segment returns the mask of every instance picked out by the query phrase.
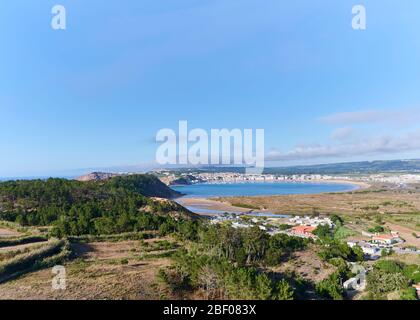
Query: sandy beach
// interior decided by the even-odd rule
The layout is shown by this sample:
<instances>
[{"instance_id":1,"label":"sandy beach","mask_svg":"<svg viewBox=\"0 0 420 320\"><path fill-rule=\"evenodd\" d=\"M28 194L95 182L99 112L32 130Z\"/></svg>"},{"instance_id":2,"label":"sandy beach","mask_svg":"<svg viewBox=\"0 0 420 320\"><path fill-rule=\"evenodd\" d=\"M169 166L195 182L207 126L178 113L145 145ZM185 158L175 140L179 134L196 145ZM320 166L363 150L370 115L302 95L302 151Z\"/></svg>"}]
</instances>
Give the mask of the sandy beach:
<instances>
[{"instance_id":1,"label":"sandy beach","mask_svg":"<svg viewBox=\"0 0 420 320\"><path fill-rule=\"evenodd\" d=\"M344 180L336 179L328 180L324 180L318 179L320 180L311 180L311 182L322 183L327 183L346 184L353 185L357 187L357 189L364 189L372 187L370 186L372 185L366 182L355 180ZM350 192L348 191L341 191L344 192Z\"/></svg>"},{"instance_id":2,"label":"sandy beach","mask_svg":"<svg viewBox=\"0 0 420 320\"><path fill-rule=\"evenodd\" d=\"M176 199L176 202L180 204L185 207L192 207L205 210L213 210L240 213L249 212L252 210L245 208L235 207L228 203L206 198L186 198L188 197L182 198L183 197Z\"/></svg>"}]
</instances>

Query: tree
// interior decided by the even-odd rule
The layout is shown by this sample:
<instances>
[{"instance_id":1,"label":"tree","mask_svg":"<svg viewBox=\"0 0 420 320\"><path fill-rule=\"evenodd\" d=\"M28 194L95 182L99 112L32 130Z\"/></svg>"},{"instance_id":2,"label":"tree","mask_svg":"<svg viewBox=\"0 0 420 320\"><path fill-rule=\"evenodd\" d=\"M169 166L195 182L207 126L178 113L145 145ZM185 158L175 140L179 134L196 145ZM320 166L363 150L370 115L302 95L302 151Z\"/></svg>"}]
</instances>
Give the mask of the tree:
<instances>
[{"instance_id":1,"label":"tree","mask_svg":"<svg viewBox=\"0 0 420 320\"><path fill-rule=\"evenodd\" d=\"M316 229L313 231L313 235L314 234L319 237L319 238L323 240L331 238L331 234L329 225L318 225Z\"/></svg>"},{"instance_id":2,"label":"tree","mask_svg":"<svg viewBox=\"0 0 420 320\"><path fill-rule=\"evenodd\" d=\"M342 300L344 292L343 288L341 284L342 281L341 276L339 272L334 272L327 278L317 283L315 287L318 294L324 297L329 298L336 300Z\"/></svg>"},{"instance_id":3,"label":"tree","mask_svg":"<svg viewBox=\"0 0 420 320\"><path fill-rule=\"evenodd\" d=\"M352 249L353 255L356 261L360 262L364 261L364 253L361 247L357 245L356 245L352 247Z\"/></svg>"},{"instance_id":4,"label":"tree","mask_svg":"<svg viewBox=\"0 0 420 320\"><path fill-rule=\"evenodd\" d=\"M343 219L339 216L335 214L333 214L329 216L331 220L335 225L337 227L339 227L343 225L344 223Z\"/></svg>"}]
</instances>

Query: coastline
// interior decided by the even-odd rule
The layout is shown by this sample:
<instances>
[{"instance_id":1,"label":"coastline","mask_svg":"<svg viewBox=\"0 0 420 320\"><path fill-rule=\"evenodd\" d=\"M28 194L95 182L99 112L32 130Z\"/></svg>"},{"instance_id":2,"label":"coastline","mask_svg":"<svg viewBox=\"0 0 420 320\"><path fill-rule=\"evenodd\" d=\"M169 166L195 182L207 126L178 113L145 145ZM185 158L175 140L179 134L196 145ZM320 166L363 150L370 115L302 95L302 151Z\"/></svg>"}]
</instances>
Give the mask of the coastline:
<instances>
[{"instance_id":1,"label":"coastline","mask_svg":"<svg viewBox=\"0 0 420 320\"><path fill-rule=\"evenodd\" d=\"M234 206L228 202L222 200L216 197L188 197L182 196L172 200L192 211L194 210L194 207L198 211L225 211L231 213L249 213L256 210L252 209ZM345 193L369 188L371 185L367 183L361 181L345 180L331 180L317 179L319 180L303 181L292 181L290 182L323 183L346 184L354 186L353 190L339 191L333 193ZM212 215L212 213L195 212L196 214L201 215ZM271 210L265 209L258 209L257 212L271 212ZM269 195L263 197L272 198L277 197L280 195ZM258 197L262 197L260 196L242 196L247 198ZM326 192L324 193L316 193L319 194L326 194L330 192ZM312 194L305 194L306 196Z\"/></svg>"},{"instance_id":2,"label":"coastline","mask_svg":"<svg viewBox=\"0 0 420 320\"><path fill-rule=\"evenodd\" d=\"M322 183L328 183L347 184L352 185L356 187L354 190L349 190L352 191L362 189L366 189L371 187L372 185L368 183L363 181L353 180L332 179L328 180L322 179L317 179L319 180L311 180L311 182ZM350 192L348 191L338 191L341 192Z\"/></svg>"}]
</instances>

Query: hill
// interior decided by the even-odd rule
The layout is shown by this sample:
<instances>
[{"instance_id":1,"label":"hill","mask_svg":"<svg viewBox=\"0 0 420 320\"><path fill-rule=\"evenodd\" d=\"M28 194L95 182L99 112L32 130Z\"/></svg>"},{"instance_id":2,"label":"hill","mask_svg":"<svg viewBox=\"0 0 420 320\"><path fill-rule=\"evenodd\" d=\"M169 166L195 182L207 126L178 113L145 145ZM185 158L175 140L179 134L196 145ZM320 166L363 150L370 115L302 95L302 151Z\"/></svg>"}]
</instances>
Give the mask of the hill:
<instances>
[{"instance_id":1,"label":"hill","mask_svg":"<svg viewBox=\"0 0 420 320\"><path fill-rule=\"evenodd\" d=\"M140 230L155 230L166 224L170 227L178 220L188 220L194 217L192 213L172 201L161 201L149 197L169 198L179 195L152 175L129 175L115 177L105 180L84 182L73 180L59 179L11 181L0 183L0 219L16 222L22 225L54 226L56 235L107 234Z\"/></svg>"},{"instance_id":2,"label":"hill","mask_svg":"<svg viewBox=\"0 0 420 320\"><path fill-rule=\"evenodd\" d=\"M76 178L76 180L81 181L95 181L106 180L116 176L119 176L120 174L113 173L97 172L91 172L93 173L89 173Z\"/></svg>"}]
</instances>

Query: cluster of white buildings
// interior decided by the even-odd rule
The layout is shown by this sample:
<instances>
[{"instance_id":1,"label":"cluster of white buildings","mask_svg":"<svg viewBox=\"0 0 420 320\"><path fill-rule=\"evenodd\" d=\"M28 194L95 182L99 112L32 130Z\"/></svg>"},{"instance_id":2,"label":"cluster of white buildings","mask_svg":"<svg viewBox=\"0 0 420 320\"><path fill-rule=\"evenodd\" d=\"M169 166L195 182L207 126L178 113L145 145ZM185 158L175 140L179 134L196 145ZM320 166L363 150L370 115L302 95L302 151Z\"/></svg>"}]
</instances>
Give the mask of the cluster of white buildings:
<instances>
[{"instance_id":1,"label":"cluster of white buildings","mask_svg":"<svg viewBox=\"0 0 420 320\"><path fill-rule=\"evenodd\" d=\"M193 175L200 181L211 182L224 182L228 183L237 182L264 182L287 181L309 181L326 180L330 180L334 178L330 176L319 175L313 174L315 175L285 175L263 174L255 174L235 173L226 172L222 173L197 173Z\"/></svg>"},{"instance_id":2,"label":"cluster of white buildings","mask_svg":"<svg viewBox=\"0 0 420 320\"><path fill-rule=\"evenodd\" d=\"M296 236L306 238L317 238L312 232L320 225L327 225L332 229L334 225L330 218L317 216L318 217L302 216L294 216L288 219L288 221L292 227L286 230L282 230L275 226L265 219L262 219L258 217L253 217L248 219L244 219L242 214L225 213L226 214L214 216L211 220L210 224L217 224L228 220L233 228L249 228L257 225L262 230L267 231L271 235L280 233L284 233L292 236Z\"/></svg>"},{"instance_id":3,"label":"cluster of white buildings","mask_svg":"<svg viewBox=\"0 0 420 320\"><path fill-rule=\"evenodd\" d=\"M326 217L316 216L317 217L303 216L295 216L289 219L290 223L295 225L310 226L316 227L320 225L327 225L331 228L335 227L333 222L332 222L330 218Z\"/></svg>"},{"instance_id":4,"label":"cluster of white buildings","mask_svg":"<svg viewBox=\"0 0 420 320\"><path fill-rule=\"evenodd\" d=\"M393 249L396 244L400 244L404 242L399 236L398 232L393 231L389 234L370 234L370 241L348 241L347 243L350 247L354 247L356 245L360 246L365 255L373 259L376 259L380 257L383 250L388 250Z\"/></svg>"},{"instance_id":5,"label":"cluster of white buildings","mask_svg":"<svg viewBox=\"0 0 420 320\"><path fill-rule=\"evenodd\" d=\"M268 226L268 222L262 219L256 218L258 217L253 217L247 220L243 219L244 214L240 214L226 213L227 214L219 215L212 217L210 223L212 224L216 224L221 223L225 221L229 221L231 222L231 226L236 229L241 228L249 228L254 226L258 226L261 230L265 231L269 231L270 229Z\"/></svg>"}]
</instances>

